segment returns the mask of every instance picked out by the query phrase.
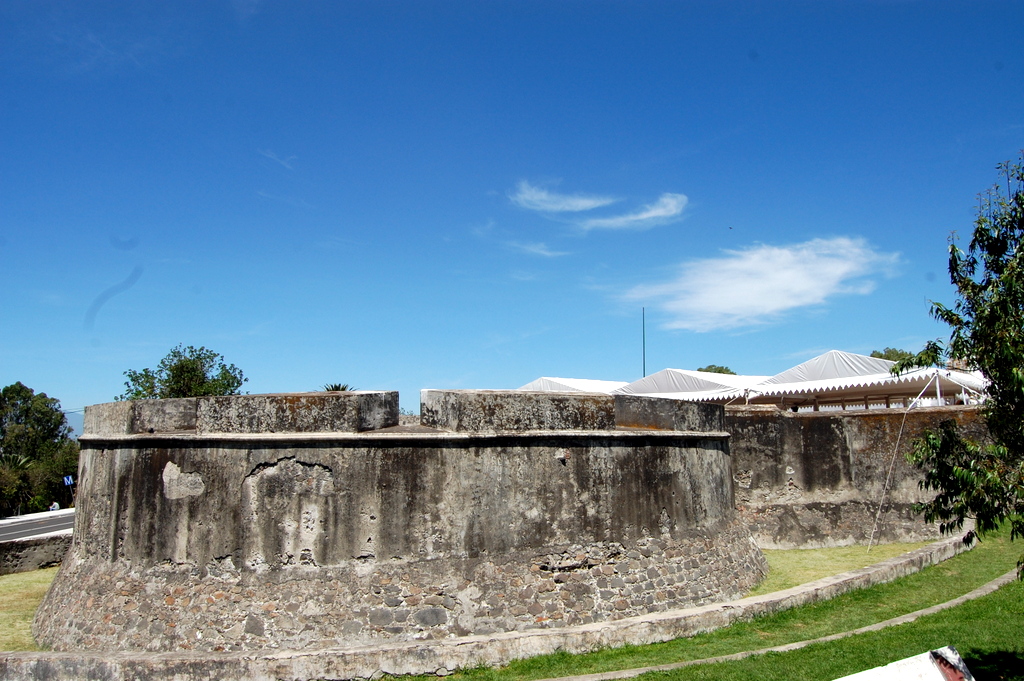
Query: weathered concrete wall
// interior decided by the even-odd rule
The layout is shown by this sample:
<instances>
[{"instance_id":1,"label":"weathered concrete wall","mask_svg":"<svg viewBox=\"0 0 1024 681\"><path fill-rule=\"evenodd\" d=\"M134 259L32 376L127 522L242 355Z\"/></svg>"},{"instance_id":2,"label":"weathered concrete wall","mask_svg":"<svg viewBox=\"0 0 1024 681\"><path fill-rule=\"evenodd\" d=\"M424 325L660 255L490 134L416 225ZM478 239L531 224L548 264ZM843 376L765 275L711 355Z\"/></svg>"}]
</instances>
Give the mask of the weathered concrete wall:
<instances>
[{"instance_id":1,"label":"weathered concrete wall","mask_svg":"<svg viewBox=\"0 0 1024 681\"><path fill-rule=\"evenodd\" d=\"M62 532L40 537L13 540L0 543L0 575L29 571L59 565L67 553L72 541L72 533L70 529Z\"/></svg>"},{"instance_id":2,"label":"weathered concrete wall","mask_svg":"<svg viewBox=\"0 0 1024 681\"><path fill-rule=\"evenodd\" d=\"M186 430L193 407L152 403L102 405L87 410L87 432L82 436L75 544L37 615L34 632L38 640L57 649L198 650L297 648L482 634L603 621L737 597L762 578L767 564L735 514L727 434L718 431L636 428L647 421L694 425L720 423L721 411L698 406L644 412L625 429L615 429L616 401L602 396L544 399L515 391L506 395L432 391L424 396L424 422L448 425L450 431L421 426L313 432L302 414L288 417L295 432L282 433L281 418L293 396L198 399L195 431ZM315 407L332 415L334 394Z\"/></svg>"},{"instance_id":3,"label":"weathered concrete wall","mask_svg":"<svg viewBox=\"0 0 1024 681\"><path fill-rule=\"evenodd\" d=\"M741 516L750 523L752 533L762 548L803 548L868 543L895 450L895 460L875 542L923 540L938 537L937 527L927 525L912 510L912 505L929 497L918 485L922 475L905 461L904 454L910 450L912 440L926 428L936 428L941 421L954 418L971 438L984 439L988 434L976 407L921 408L906 412L900 409L792 413L771 407L727 407L724 427L732 434L730 445L735 470L736 500Z\"/></svg>"}]
</instances>

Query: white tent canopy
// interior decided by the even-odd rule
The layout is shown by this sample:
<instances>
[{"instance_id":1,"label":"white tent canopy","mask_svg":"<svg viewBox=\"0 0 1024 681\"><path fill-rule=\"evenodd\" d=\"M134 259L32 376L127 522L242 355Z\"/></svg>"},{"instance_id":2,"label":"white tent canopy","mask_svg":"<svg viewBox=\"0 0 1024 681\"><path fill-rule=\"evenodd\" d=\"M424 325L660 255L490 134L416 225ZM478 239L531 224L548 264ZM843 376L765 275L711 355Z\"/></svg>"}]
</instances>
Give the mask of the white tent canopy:
<instances>
[{"instance_id":1,"label":"white tent canopy","mask_svg":"<svg viewBox=\"0 0 1024 681\"><path fill-rule=\"evenodd\" d=\"M765 380L767 376L745 376L669 368L655 373L620 388L614 392L621 394L640 394L644 395L685 392L714 392L726 390L747 388Z\"/></svg>"},{"instance_id":2,"label":"white tent canopy","mask_svg":"<svg viewBox=\"0 0 1024 681\"><path fill-rule=\"evenodd\" d=\"M872 375L887 374L895 363L888 360L834 350L832 350L771 377L764 381L765 384L786 384L847 378L854 378Z\"/></svg>"},{"instance_id":3,"label":"white tent canopy","mask_svg":"<svg viewBox=\"0 0 1024 681\"><path fill-rule=\"evenodd\" d=\"M795 408L844 407L849 404L865 407L905 405L923 393L929 404L943 404L947 401L976 401L985 390L986 380L979 374L936 368L919 368L894 376L889 372L894 362L882 359L838 351L830 351L773 376L732 376L680 370L666 370L632 383L620 389L615 393L637 394L691 401L706 401L727 404L772 404Z\"/></svg>"},{"instance_id":4,"label":"white tent canopy","mask_svg":"<svg viewBox=\"0 0 1024 681\"><path fill-rule=\"evenodd\" d=\"M968 373L931 367L916 369L894 377L891 373L870 374L853 377L842 377L812 381L769 384L765 383L755 386L746 394L735 391L727 398L757 404L819 405L823 404L868 403L884 403L889 406L894 401L902 404L919 396L928 399L931 404L943 403L947 399L959 399L966 402L975 401L985 388L985 380L979 376Z\"/></svg>"},{"instance_id":5,"label":"white tent canopy","mask_svg":"<svg viewBox=\"0 0 1024 681\"><path fill-rule=\"evenodd\" d=\"M626 385L627 382L590 379L560 378L550 377L541 377L517 389L523 391L564 392L591 392L608 394Z\"/></svg>"}]
</instances>

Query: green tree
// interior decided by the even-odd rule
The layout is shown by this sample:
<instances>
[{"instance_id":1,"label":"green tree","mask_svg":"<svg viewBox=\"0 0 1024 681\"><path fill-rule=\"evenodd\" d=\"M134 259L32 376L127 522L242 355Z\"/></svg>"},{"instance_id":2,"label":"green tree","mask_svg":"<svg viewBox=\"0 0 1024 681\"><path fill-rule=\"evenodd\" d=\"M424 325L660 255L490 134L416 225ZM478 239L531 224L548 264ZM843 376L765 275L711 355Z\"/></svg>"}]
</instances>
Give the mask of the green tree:
<instances>
[{"instance_id":1,"label":"green tree","mask_svg":"<svg viewBox=\"0 0 1024 681\"><path fill-rule=\"evenodd\" d=\"M0 456L0 517L19 513L32 497L31 488L28 471L30 460L23 456L11 454Z\"/></svg>"},{"instance_id":2,"label":"green tree","mask_svg":"<svg viewBox=\"0 0 1024 681\"><path fill-rule=\"evenodd\" d=\"M938 432L928 432L915 442L908 459L925 471L924 488L937 491L935 499L921 506L927 521L939 521L944 532L959 531L968 517L976 520L976 529L967 534L968 543L1004 522L1010 522L1012 539L1024 536L1024 151L1019 161L998 166L1006 181L981 194L972 237L966 252L959 248L954 234L949 247L949 273L958 297L951 307L933 302L931 314L951 327L950 342L932 341L918 355L896 363L894 373L916 366L942 365L953 360L979 369L989 381L988 396L982 408L992 442L987 444L964 441L953 421L943 423Z\"/></svg>"},{"instance_id":3,"label":"green tree","mask_svg":"<svg viewBox=\"0 0 1024 681\"><path fill-rule=\"evenodd\" d=\"M870 357L884 359L896 362L914 357L914 353L905 350L889 347L885 347L883 351L874 350L870 353Z\"/></svg>"},{"instance_id":4,"label":"green tree","mask_svg":"<svg viewBox=\"0 0 1024 681\"><path fill-rule=\"evenodd\" d=\"M716 373L723 374L736 375L734 371L733 371L727 367L713 364L700 368L696 369L696 371Z\"/></svg>"},{"instance_id":5,"label":"green tree","mask_svg":"<svg viewBox=\"0 0 1024 681\"><path fill-rule=\"evenodd\" d=\"M236 366L225 364L223 356L202 346L198 348L191 346L183 347L179 344L161 360L155 371L147 368L140 371L130 370L123 373L128 379L125 383L125 392L114 399L120 400L133 400L239 394L240 388L247 380Z\"/></svg>"},{"instance_id":6,"label":"green tree","mask_svg":"<svg viewBox=\"0 0 1024 681\"><path fill-rule=\"evenodd\" d=\"M78 444L71 436L71 430L57 400L42 393L36 393L19 381L0 390L0 515L44 510L54 501L68 506L72 501L71 489L63 484L63 476L77 474Z\"/></svg>"}]
</instances>

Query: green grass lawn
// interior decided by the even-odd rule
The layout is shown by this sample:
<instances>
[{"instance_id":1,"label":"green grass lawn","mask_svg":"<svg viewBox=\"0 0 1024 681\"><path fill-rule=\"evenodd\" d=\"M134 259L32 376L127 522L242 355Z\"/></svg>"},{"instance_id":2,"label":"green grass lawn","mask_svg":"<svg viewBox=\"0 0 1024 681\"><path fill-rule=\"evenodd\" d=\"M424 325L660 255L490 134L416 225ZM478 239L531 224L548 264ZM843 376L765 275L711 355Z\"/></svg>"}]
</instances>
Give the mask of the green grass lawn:
<instances>
[{"instance_id":1,"label":"green grass lawn","mask_svg":"<svg viewBox=\"0 0 1024 681\"><path fill-rule=\"evenodd\" d=\"M695 666L671 671L646 674L642 678L652 680L662 678L677 681L744 681L749 680L778 681L799 679L828 681L947 645L955 645L978 681L1024 681L1024 583L1017 581L992 594L949 610L921 618L912 623L784 653L771 653L738 661Z\"/></svg>"}]
</instances>

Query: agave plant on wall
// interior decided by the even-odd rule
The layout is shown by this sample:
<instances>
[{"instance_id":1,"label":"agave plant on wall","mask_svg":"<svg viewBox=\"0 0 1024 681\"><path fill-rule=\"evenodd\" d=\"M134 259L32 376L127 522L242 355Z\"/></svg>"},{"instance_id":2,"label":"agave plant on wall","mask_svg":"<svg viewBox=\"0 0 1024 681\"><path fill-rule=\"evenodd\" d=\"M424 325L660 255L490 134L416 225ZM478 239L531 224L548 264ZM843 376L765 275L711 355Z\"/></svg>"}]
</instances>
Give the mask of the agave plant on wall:
<instances>
[{"instance_id":1,"label":"agave plant on wall","mask_svg":"<svg viewBox=\"0 0 1024 681\"><path fill-rule=\"evenodd\" d=\"M356 388L346 383L329 383L322 386L323 391L331 392L352 391Z\"/></svg>"}]
</instances>

